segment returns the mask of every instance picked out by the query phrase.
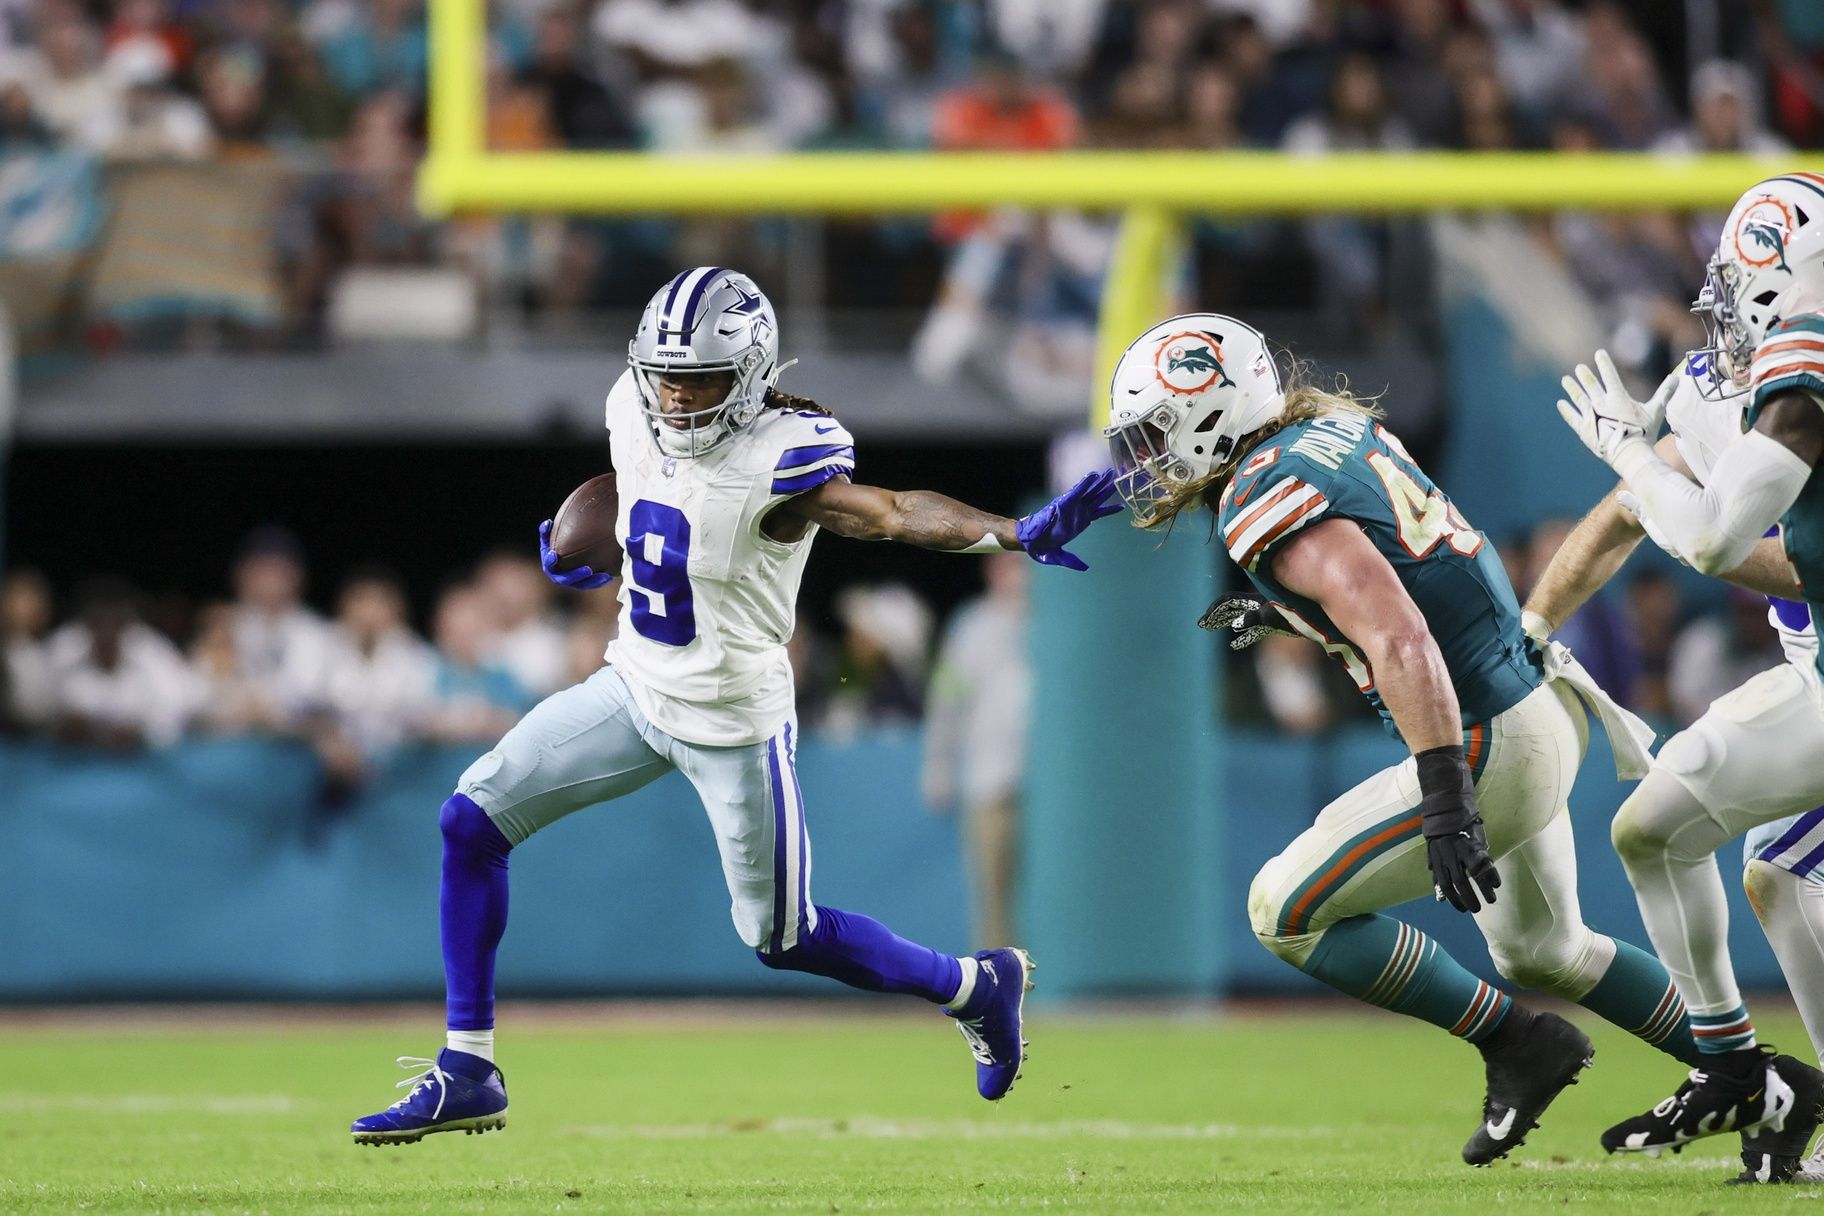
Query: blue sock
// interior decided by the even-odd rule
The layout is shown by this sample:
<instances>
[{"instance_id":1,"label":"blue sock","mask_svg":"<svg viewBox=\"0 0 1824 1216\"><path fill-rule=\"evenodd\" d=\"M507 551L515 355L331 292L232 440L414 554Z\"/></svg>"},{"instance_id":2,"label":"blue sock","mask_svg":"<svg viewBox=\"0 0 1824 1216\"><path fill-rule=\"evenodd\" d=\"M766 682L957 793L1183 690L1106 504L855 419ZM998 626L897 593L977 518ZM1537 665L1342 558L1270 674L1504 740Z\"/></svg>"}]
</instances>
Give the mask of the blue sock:
<instances>
[{"instance_id":1,"label":"blue sock","mask_svg":"<svg viewBox=\"0 0 1824 1216\"><path fill-rule=\"evenodd\" d=\"M808 934L801 933L797 945L778 953L755 951L759 960L770 968L805 972L831 978L855 988L873 991L916 994L936 1003L949 1002L961 986L961 965L956 958L898 937L882 924L862 915L817 906L815 928Z\"/></svg>"},{"instance_id":2,"label":"blue sock","mask_svg":"<svg viewBox=\"0 0 1824 1216\"><path fill-rule=\"evenodd\" d=\"M508 909L508 856L512 845L480 807L463 794L454 794L442 805L439 820L444 841L440 901L441 930L446 986L447 1028L454 1030L485 1030L494 1027L494 978L496 953L506 926Z\"/></svg>"}]
</instances>

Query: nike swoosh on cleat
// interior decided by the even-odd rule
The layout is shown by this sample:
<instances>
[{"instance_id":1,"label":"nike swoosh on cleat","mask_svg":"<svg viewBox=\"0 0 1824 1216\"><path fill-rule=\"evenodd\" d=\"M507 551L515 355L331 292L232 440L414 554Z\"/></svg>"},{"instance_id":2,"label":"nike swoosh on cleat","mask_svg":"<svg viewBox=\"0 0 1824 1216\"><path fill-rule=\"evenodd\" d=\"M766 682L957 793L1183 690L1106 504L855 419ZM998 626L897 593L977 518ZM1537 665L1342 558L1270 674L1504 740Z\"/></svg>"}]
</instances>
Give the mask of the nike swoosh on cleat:
<instances>
[{"instance_id":1,"label":"nike swoosh on cleat","mask_svg":"<svg viewBox=\"0 0 1824 1216\"><path fill-rule=\"evenodd\" d=\"M1491 1120L1486 1122L1485 1129L1490 1138L1499 1141L1504 1141L1510 1133L1516 1117L1517 1112L1516 1108L1509 1108L1499 1121Z\"/></svg>"},{"instance_id":2,"label":"nike swoosh on cleat","mask_svg":"<svg viewBox=\"0 0 1824 1216\"><path fill-rule=\"evenodd\" d=\"M815 433L820 435L832 433L839 428L839 424L831 424L827 426L821 425L814 425L813 429Z\"/></svg>"}]
</instances>

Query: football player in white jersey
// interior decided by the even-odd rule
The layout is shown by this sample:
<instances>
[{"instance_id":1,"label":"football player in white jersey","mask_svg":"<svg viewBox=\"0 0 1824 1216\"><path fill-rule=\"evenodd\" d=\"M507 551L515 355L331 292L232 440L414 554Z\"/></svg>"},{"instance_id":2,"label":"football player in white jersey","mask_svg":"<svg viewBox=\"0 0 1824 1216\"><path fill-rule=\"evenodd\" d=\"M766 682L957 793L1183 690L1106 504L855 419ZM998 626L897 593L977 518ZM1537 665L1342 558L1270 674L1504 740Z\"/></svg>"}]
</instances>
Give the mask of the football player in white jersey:
<instances>
[{"instance_id":1,"label":"football player in white jersey","mask_svg":"<svg viewBox=\"0 0 1824 1216\"><path fill-rule=\"evenodd\" d=\"M1724 576L1752 560L1773 524L1815 621L1824 593L1824 480L1815 471L1824 454L1824 175L1792 172L1758 183L1733 208L1709 266L1703 298L1712 332L1711 375L1747 388L1744 434L1717 454L1701 485L1663 457L1654 446L1674 382L1643 403L1633 398L1605 354L1564 381L1568 397L1557 404L1566 424L1625 481L1636 514L1652 534L1700 572ZM1802 802L1798 791L1783 788L1801 760L1775 747L1755 792L1730 807L1711 806L1674 771L1703 772L1714 736L1697 735L1655 769L1622 807L1611 830L1656 950L1678 982L1709 1057L1673 1096L1606 1131L1602 1143L1612 1151L1656 1151L1727 1131L1784 1133L1802 1099L1758 1045L1730 963L1726 941L1727 907L1713 851L1748 828L1787 816ZM1756 729L1778 730L1782 714L1803 715L1803 700L1730 706L1723 713L1754 712ZM1824 688L1816 665L1792 668L1817 714L1824 714ZM1799 1110L1796 1127L1816 1114ZM1783 797L1764 797L1777 784Z\"/></svg>"},{"instance_id":2,"label":"football player in white jersey","mask_svg":"<svg viewBox=\"0 0 1824 1216\"><path fill-rule=\"evenodd\" d=\"M811 853L794 762L797 743L792 675L786 652L800 578L817 530L956 553L1026 552L1040 563L1085 569L1064 546L1099 517L1117 511L1110 473L1091 475L1032 516L1009 520L928 491L895 492L853 483L854 441L828 411L778 392L778 329L772 306L747 275L703 266L676 276L650 300L605 408L625 555L621 571L557 570L546 521L540 532L544 569L558 583L589 590L619 578L620 627L604 669L543 701L465 773L439 815L444 843L441 907L448 1041L436 1060L405 1057L407 1097L351 1126L356 1143L408 1143L434 1132L504 1127L507 1100L493 1045L493 962L506 922L508 852L537 830L577 810L630 793L675 768L694 785L714 828L738 934L767 967L820 974L861 989L915 994L944 1007L969 1042L981 1096L996 1101L1012 1086L1024 1055L1022 1004L1031 965L1023 950L1002 946L959 959L905 940L866 916L815 905L810 894Z\"/></svg>"},{"instance_id":3,"label":"football player in white jersey","mask_svg":"<svg viewBox=\"0 0 1824 1216\"><path fill-rule=\"evenodd\" d=\"M1693 798L1712 816L1728 816L1739 808L1775 808L1794 812L1752 828L1745 836L1744 885L1791 986L1817 1054L1824 1059L1824 844L1824 718L1815 711L1805 674L1817 661L1818 642L1803 595L1777 537L1768 537L1725 579L1768 596L1770 622L1779 634L1787 661L1716 701L1698 721L1666 742L1634 798L1644 806L1662 797L1681 804ZM1526 600L1524 622L1529 634L1543 642L1609 580L1648 533L1629 505L1634 499L1620 484L1581 520L1563 542ZM1655 446L1662 458L1700 483L1707 481L1720 454L1741 437L1748 385L1714 373L1712 351L1693 351L1670 378L1666 418L1669 431ZM1801 1163L1816 1121L1794 1115L1783 1131L1745 1134L1743 1181L1808 1181L1824 1163ZM1787 1056L1775 1065L1797 1094L1819 1090L1820 1074ZM1713 1033L1716 1015L1693 1012L1694 1032L1700 1042L1733 1037Z\"/></svg>"}]
</instances>

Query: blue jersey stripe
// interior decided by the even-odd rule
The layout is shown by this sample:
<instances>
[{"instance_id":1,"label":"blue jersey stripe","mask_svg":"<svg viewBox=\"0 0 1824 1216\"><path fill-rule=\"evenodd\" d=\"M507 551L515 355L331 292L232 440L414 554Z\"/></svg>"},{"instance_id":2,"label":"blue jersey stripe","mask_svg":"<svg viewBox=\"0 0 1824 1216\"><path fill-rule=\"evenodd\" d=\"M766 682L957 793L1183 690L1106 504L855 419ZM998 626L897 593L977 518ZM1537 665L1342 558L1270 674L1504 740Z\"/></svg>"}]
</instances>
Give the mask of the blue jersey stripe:
<instances>
[{"instance_id":1,"label":"blue jersey stripe","mask_svg":"<svg viewBox=\"0 0 1824 1216\"><path fill-rule=\"evenodd\" d=\"M1802 859L1789 867L1790 872L1801 877L1806 877L1813 873L1820 864L1824 864L1824 844L1821 844Z\"/></svg>"},{"instance_id":2,"label":"blue jersey stripe","mask_svg":"<svg viewBox=\"0 0 1824 1216\"><path fill-rule=\"evenodd\" d=\"M1769 858L1776 856L1797 844L1819 821L1816 811L1798 817L1783 835L1770 845L1762 850L1762 856Z\"/></svg>"},{"instance_id":3,"label":"blue jersey stripe","mask_svg":"<svg viewBox=\"0 0 1824 1216\"><path fill-rule=\"evenodd\" d=\"M775 467L775 472L799 467L834 457L846 457L851 460L855 459L853 445L845 444L828 444L803 446L786 450L781 456Z\"/></svg>"},{"instance_id":4,"label":"blue jersey stripe","mask_svg":"<svg viewBox=\"0 0 1824 1216\"><path fill-rule=\"evenodd\" d=\"M786 478L774 478L770 491L775 494L792 494L804 492L835 478L848 475L853 469L853 465L833 462L806 473Z\"/></svg>"}]
</instances>

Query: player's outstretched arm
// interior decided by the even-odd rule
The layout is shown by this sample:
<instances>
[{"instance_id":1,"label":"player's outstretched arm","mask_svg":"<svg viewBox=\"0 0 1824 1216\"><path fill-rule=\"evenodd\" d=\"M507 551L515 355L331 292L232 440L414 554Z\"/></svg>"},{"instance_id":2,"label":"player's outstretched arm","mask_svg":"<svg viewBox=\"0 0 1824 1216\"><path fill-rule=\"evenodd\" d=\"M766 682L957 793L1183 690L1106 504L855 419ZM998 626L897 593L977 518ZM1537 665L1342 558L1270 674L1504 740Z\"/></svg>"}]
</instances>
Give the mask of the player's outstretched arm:
<instances>
[{"instance_id":1,"label":"player's outstretched arm","mask_svg":"<svg viewBox=\"0 0 1824 1216\"><path fill-rule=\"evenodd\" d=\"M1619 501L1626 483L1611 491L1579 521L1554 554L1522 607L1528 633L1543 639L1557 629L1611 579L1647 535L1639 519ZM1668 433L1655 446L1654 451L1672 467L1689 476L1690 470L1677 448L1676 439Z\"/></svg>"},{"instance_id":2,"label":"player's outstretched arm","mask_svg":"<svg viewBox=\"0 0 1824 1216\"><path fill-rule=\"evenodd\" d=\"M1640 505L1642 517L1650 519L1688 564L1706 574L1723 575L1738 567L1797 498L1824 449L1824 413L1808 394L1796 391L1775 395L1762 410L1753 432L1729 447L1716 463L1707 486L1699 487L1662 460L1647 441L1663 415L1664 384L1650 403L1635 402L1605 351L1597 354L1599 374L1581 366L1563 381L1568 397L1557 402L1560 414L1582 441L1622 477Z\"/></svg>"},{"instance_id":3,"label":"player's outstretched arm","mask_svg":"<svg viewBox=\"0 0 1824 1216\"><path fill-rule=\"evenodd\" d=\"M767 521L768 533L778 539L792 539L791 523L813 524L845 537L864 540L892 540L942 552L965 553L1024 551L1041 563L1083 570L1088 566L1064 547L1097 519L1120 510L1110 472L1089 475L1039 511L1017 520L988 513L932 491L895 491L852 483L845 478L832 479L781 504Z\"/></svg>"},{"instance_id":4,"label":"player's outstretched arm","mask_svg":"<svg viewBox=\"0 0 1824 1216\"><path fill-rule=\"evenodd\" d=\"M1523 605L1523 620L1528 634L1544 640L1588 601L1616 573L1646 535L1638 519L1618 501L1623 488L1619 486L1603 498L1574 527L1551 558Z\"/></svg>"},{"instance_id":5,"label":"player's outstretched arm","mask_svg":"<svg viewBox=\"0 0 1824 1216\"><path fill-rule=\"evenodd\" d=\"M1393 569L1357 524L1342 517L1314 523L1283 543L1272 559L1272 576L1289 591L1315 602L1367 660L1378 690L1417 763L1422 799L1423 834L1438 896L1462 911L1478 911L1483 900L1493 904L1500 879L1489 853L1464 747L1460 706L1444 660L1424 618Z\"/></svg>"}]
</instances>

